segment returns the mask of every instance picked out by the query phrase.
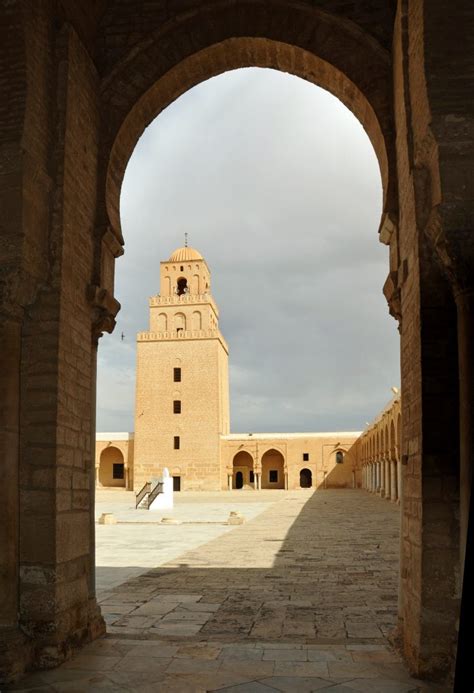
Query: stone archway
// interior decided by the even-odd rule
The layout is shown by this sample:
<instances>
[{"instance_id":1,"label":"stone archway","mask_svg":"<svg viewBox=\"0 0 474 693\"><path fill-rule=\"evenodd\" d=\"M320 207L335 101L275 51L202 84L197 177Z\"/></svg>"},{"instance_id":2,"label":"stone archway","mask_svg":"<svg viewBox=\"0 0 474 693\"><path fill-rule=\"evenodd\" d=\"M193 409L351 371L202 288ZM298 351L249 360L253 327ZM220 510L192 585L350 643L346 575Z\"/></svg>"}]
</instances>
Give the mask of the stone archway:
<instances>
[{"instance_id":1,"label":"stone archway","mask_svg":"<svg viewBox=\"0 0 474 693\"><path fill-rule=\"evenodd\" d=\"M248 451L242 450L235 454L233 461L233 468L232 487L235 489L242 489L242 488L254 485L254 461L252 456Z\"/></svg>"},{"instance_id":2,"label":"stone archway","mask_svg":"<svg viewBox=\"0 0 474 693\"><path fill-rule=\"evenodd\" d=\"M122 241L119 207L120 187L127 164L136 142L147 125L168 105L187 90L205 80L226 71L243 67L268 67L290 73L307 80L331 92L343 102L361 122L371 141L378 159L382 181L384 202L382 221L396 215L397 205L393 133L391 118L391 96L387 91L386 81L390 66L387 54L361 33L358 37L351 35L342 24L331 22L327 15L313 15L314 33L324 32L323 26L339 35L341 46L337 48L337 40L319 57L300 37L307 32L308 12L303 10L298 15L301 32L293 25L284 40L279 31L273 37L267 32L255 34L255 28L238 37L231 37L217 33L206 41L200 49L185 55L163 71L162 62L156 54L157 44L146 43L141 51L135 51L133 56L116 65L103 81L103 100L114 102L113 117L107 130L107 139L103 141L103 159L107 166L103 202L104 211L120 243ZM360 65L349 59L349 44L355 43L361 53ZM233 8L226 8L226 21L232 22ZM141 72L140 84L131 77L137 70ZM120 83L120 108L115 107L118 103L116 89ZM246 17L241 8L239 12L239 24ZM277 18L273 16L273 26L277 26ZM218 26L212 25L211 31L218 31ZM222 10L215 13L222 19Z\"/></svg>"},{"instance_id":3,"label":"stone archway","mask_svg":"<svg viewBox=\"0 0 474 693\"><path fill-rule=\"evenodd\" d=\"M262 470L261 475L262 481L261 485L262 489L285 489L285 472L284 465L285 463L283 454L279 450L273 449L269 449L261 456L261 466Z\"/></svg>"},{"instance_id":4,"label":"stone archway","mask_svg":"<svg viewBox=\"0 0 474 693\"><path fill-rule=\"evenodd\" d=\"M7 241L2 246L1 350L5 358L1 382L5 475L0 502L9 521L0 527L0 544L7 547L1 559L2 625L14 635L2 649L9 674L46 661L53 666L69 655L71 642L80 643L99 635L105 628L94 598L94 471L93 451L96 348L101 333L113 330L119 305L113 297L114 259L123 252L118 199L126 162L142 130L166 105L199 81L236 66L267 66L292 72L332 91L359 117L377 151L384 183L384 215L379 237L390 246L390 270L384 289L392 314L400 320L403 406L403 431L398 449L406 483L402 517L404 598L399 617L400 637L411 669L421 675L450 672L457 640L458 600L456 589L462 565L472 462L473 339L472 335L474 248L469 224L473 205L469 183L474 157L470 140L459 136L472 130L470 73L473 59L463 41L474 10L469 3L453 10L447 23L441 3L356 3L273 0L189 2L184 13L173 12L172 3L120 3L113 0L80 6L68 3L9 3L5 11L5 79L8 108L0 115L6 166L0 191L10 210L3 223ZM83 508L59 510L56 500L67 479L67 489L91 495ZM460 488L461 506L450 492L433 499L424 478L443 489ZM450 540L440 549L436 538L441 511ZM57 538L75 535L75 544Z\"/></svg>"},{"instance_id":5,"label":"stone archway","mask_svg":"<svg viewBox=\"0 0 474 693\"><path fill-rule=\"evenodd\" d=\"M100 458L98 476L99 485L103 487L121 487L126 488L126 473L124 457L122 451L113 446L108 446L100 453Z\"/></svg>"}]
</instances>

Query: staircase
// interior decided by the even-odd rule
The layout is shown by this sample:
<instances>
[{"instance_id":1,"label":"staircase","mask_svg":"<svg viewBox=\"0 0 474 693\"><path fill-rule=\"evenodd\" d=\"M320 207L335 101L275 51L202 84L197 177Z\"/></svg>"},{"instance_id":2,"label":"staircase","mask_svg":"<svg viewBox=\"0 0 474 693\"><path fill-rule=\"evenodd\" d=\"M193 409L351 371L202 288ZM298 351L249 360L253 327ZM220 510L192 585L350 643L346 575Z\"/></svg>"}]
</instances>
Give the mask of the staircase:
<instances>
[{"instance_id":1,"label":"staircase","mask_svg":"<svg viewBox=\"0 0 474 693\"><path fill-rule=\"evenodd\" d=\"M163 481L158 481L152 490L152 482L146 482L140 491L136 495L136 509L150 509L150 507L159 494L163 492Z\"/></svg>"},{"instance_id":2,"label":"staircase","mask_svg":"<svg viewBox=\"0 0 474 693\"><path fill-rule=\"evenodd\" d=\"M136 495L136 509L148 509L148 497L151 491L151 482L146 482L140 491Z\"/></svg>"}]
</instances>

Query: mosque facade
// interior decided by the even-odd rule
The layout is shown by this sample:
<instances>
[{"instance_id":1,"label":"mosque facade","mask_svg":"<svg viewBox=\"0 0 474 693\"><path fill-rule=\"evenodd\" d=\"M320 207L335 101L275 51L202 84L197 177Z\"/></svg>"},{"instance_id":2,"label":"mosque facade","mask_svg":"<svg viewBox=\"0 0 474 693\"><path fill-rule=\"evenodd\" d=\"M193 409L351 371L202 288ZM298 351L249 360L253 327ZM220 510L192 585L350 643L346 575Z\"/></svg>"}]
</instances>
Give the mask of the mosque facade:
<instances>
[{"instance_id":1,"label":"mosque facade","mask_svg":"<svg viewBox=\"0 0 474 693\"><path fill-rule=\"evenodd\" d=\"M203 255L187 245L174 251L168 260L160 263L160 293L149 299L149 329L137 334L135 429L133 433L98 433L96 443L96 477L98 487L123 487L138 492L145 484L161 477L165 466L171 472L175 491L202 491L234 489L280 489L344 487L360 487L362 480L354 445L361 432L251 433L230 433L229 379L228 372L229 348L219 328L219 311L211 292L211 273Z\"/></svg>"}]
</instances>

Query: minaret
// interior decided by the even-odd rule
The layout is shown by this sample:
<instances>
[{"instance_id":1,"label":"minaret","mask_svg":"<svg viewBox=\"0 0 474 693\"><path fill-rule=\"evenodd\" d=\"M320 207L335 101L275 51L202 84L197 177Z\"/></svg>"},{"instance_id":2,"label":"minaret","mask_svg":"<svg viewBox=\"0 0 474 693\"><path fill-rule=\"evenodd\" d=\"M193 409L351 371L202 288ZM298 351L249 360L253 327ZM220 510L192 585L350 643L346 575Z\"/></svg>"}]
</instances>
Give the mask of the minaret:
<instances>
[{"instance_id":1,"label":"minaret","mask_svg":"<svg viewBox=\"0 0 474 693\"><path fill-rule=\"evenodd\" d=\"M134 460L134 489L138 490L148 481L160 476L165 466L175 480L175 490L218 490L224 487L226 482L220 470L220 435L229 434L228 346L218 328L218 310L210 291L210 272L206 262L198 251L187 246L187 241L185 246L174 251L168 260L160 263L160 294L150 298L150 330L137 334L137 361Z\"/></svg>"}]
</instances>

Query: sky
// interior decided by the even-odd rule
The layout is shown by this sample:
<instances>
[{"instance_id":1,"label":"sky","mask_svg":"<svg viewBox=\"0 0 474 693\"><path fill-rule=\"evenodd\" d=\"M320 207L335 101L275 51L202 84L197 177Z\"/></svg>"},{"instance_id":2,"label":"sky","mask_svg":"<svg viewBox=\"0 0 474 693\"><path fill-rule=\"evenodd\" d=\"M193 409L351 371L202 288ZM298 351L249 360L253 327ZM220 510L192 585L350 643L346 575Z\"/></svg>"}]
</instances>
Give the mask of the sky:
<instances>
[{"instance_id":1,"label":"sky","mask_svg":"<svg viewBox=\"0 0 474 693\"><path fill-rule=\"evenodd\" d=\"M267 69L249 68L225 73L190 89L157 117L140 138L127 167L121 194L121 218L126 252L116 263L115 295L122 305L114 334L102 337L99 346L97 430L102 431L134 431L135 333L148 329L148 298L159 293L159 263L184 244L184 232L188 233L189 245L200 251L211 269L211 291L220 311L220 328L230 348L229 360L232 432L360 431L392 397L391 387L399 385L399 336L396 322L389 315L382 288L388 272L388 248L377 240L382 201L381 179L374 150L360 123L340 101L329 93L297 77Z\"/></svg>"}]
</instances>

